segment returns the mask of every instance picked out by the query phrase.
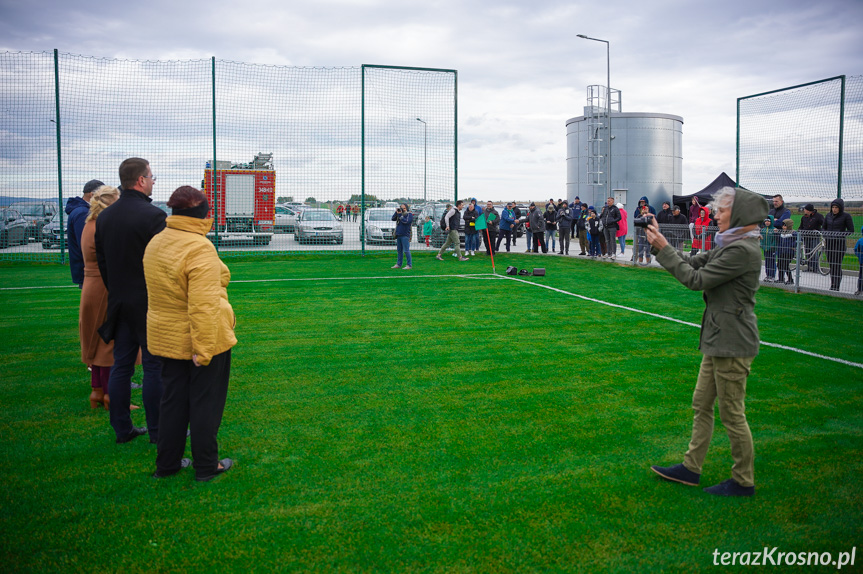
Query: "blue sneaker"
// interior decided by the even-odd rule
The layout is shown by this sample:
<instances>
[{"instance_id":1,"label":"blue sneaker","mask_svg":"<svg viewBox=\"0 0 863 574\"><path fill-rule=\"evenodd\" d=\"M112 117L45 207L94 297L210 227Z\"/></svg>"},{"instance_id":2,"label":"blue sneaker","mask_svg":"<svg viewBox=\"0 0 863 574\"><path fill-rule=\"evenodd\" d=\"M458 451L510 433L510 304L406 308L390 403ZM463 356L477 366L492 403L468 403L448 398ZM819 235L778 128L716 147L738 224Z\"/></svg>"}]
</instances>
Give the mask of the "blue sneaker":
<instances>
[{"instance_id":1,"label":"blue sneaker","mask_svg":"<svg viewBox=\"0 0 863 574\"><path fill-rule=\"evenodd\" d=\"M711 487L705 488L703 490L708 493L719 496L736 497L752 497L755 493L755 486L743 487L733 479L729 479L719 484Z\"/></svg>"},{"instance_id":2,"label":"blue sneaker","mask_svg":"<svg viewBox=\"0 0 863 574\"><path fill-rule=\"evenodd\" d=\"M650 466L652 470L664 479L692 486L698 486L700 479L700 474L690 471L682 463L669 467Z\"/></svg>"}]
</instances>

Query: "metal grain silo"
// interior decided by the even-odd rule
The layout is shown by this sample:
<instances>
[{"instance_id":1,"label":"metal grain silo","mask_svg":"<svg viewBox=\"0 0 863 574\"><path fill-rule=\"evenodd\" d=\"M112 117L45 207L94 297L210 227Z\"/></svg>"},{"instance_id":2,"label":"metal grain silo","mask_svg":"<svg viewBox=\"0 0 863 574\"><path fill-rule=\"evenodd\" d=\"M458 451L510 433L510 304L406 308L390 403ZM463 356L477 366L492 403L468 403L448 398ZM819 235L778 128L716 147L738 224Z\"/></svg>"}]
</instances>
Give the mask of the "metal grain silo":
<instances>
[{"instance_id":1,"label":"metal grain silo","mask_svg":"<svg viewBox=\"0 0 863 574\"><path fill-rule=\"evenodd\" d=\"M625 205L630 217L642 196L647 196L650 202L658 211L665 200L671 201L673 194L682 194L682 117L663 113L630 113L611 111L611 124L610 168L612 196ZM597 164L595 158L590 158L592 145L596 156L596 140L607 140L607 117L604 108L587 106L584 115L567 120L567 196L570 201L576 196L599 209L607 197L605 157ZM600 142L600 154L607 155L607 145ZM596 167L588 167L598 165L601 175L596 175Z\"/></svg>"}]
</instances>

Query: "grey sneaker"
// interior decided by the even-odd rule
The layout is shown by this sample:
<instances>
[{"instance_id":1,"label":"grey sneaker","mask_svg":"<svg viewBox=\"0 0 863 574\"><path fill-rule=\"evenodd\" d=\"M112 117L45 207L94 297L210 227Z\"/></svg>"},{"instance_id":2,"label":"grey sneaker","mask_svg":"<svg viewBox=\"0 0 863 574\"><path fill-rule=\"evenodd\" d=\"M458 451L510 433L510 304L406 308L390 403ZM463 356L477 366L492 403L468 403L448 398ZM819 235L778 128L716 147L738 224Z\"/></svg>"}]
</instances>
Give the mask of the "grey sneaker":
<instances>
[{"instance_id":1,"label":"grey sneaker","mask_svg":"<svg viewBox=\"0 0 863 574\"><path fill-rule=\"evenodd\" d=\"M468 258L464 257L461 257L457 260L462 261L468 261Z\"/></svg>"},{"instance_id":2,"label":"grey sneaker","mask_svg":"<svg viewBox=\"0 0 863 574\"><path fill-rule=\"evenodd\" d=\"M679 464L668 467L650 466L652 470L664 479L692 486L697 486L700 481L700 474L691 471L682 464Z\"/></svg>"},{"instance_id":3,"label":"grey sneaker","mask_svg":"<svg viewBox=\"0 0 863 574\"><path fill-rule=\"evenodd\" d=\"M412 268L412 266L408 265L403 268L403 270L411 270Z\"/></svg>"},{"instance_id":4,"label":"grey sneaker","mask_svg":"<svg viewBox=\"0 0 863 574\"><path fill-rule=\"evenodd\" d=\"M393 269L400 269L401 267L401 266L397 264L390 267Z\"/></svg>"},{"instance_id":5,"label":"grey sneaker","mask_svg":"<svg viewBox=\"0 0 863 574\"><path fill-rule=\"evenodd\" d=\"M443 260L440 254L439 254L434 257L438 260L443 261Z\"/></svg>"}]
</instances>

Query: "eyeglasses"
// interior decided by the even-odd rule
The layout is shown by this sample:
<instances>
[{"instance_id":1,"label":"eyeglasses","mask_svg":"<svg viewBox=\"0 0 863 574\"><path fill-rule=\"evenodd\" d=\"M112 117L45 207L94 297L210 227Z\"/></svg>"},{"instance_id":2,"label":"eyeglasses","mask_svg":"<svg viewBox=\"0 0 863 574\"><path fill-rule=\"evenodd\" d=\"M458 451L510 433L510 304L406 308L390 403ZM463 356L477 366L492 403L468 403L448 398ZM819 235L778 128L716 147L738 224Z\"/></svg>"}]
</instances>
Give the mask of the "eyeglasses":
<instances>
[{"instance_id":1,"label":"eyeglasses","mask_svg":"<svg viewBox=\"0 0 863 574\"><path fill-rule=\"evenodd\" d=\"M154 182L156 181L156 176L154 175L145 175L141 177L152 179L151 180Z\"/></svg>"}]
</instances>

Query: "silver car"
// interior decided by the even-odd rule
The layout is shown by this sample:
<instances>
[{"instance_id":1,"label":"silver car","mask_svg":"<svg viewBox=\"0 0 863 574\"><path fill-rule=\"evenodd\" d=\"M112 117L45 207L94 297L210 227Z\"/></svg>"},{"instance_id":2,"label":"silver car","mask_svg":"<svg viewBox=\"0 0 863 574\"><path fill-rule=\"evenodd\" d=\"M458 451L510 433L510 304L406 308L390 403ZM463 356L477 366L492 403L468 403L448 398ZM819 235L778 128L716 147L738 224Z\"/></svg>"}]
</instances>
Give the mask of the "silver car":
<instances>
[{"instance_id":1,"label":"silver car","mask_svg":"<svg viewBox=\"0 0 863 574\"><path fill-rule=\"evenodd\" d=\"M274 231L284 231L289 233L294 231L296 226L297 217L299 213L297 209L284 205L275 205L275 212Z\"/></svg>"},{"instance_id":2,"label":"silver car","mask_svg":"<svg viewBox=\"0 0 863 574\"><path fill-rule=\"evenodd\" d=\"M295 240L299 243L311 242L317 244L332 241L339 246L344 243L344 234L342 225L331 211L326 209L305 209L298 215L294 231Z\"/></svg>"},{"instance_id":3,"label":"silver car","mask_svg":"<svg viewBox=\"0 0 863 574\"><path fill-rule=\"evenodd\" d=\"M394 231L397 223L391 219L395 212L395 208L391 209L387 208L373 208L365 210L364 221L364 232L361 233L361 240L364 237L367 243L374 243L395 242Z\"/></svg>"}]
</instances>

